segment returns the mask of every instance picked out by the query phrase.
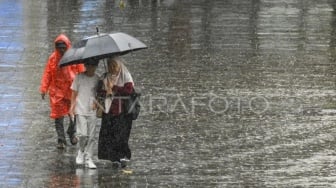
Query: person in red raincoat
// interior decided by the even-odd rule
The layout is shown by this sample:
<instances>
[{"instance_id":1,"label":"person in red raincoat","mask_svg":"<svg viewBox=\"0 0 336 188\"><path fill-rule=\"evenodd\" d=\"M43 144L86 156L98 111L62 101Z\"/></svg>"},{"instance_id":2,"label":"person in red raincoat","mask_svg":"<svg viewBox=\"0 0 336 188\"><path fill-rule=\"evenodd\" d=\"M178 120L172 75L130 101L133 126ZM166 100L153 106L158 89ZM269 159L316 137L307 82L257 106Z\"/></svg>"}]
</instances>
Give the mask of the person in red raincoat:
<instances>
[{"instance_id":1,"label":"person in red raincoat","mask_svg":"<svg viewBox=\"0 0 336 188\"><path fill-rule=\"evenodd\" d=\"M71 46L71 42L65 34L61 34L54 39L55 50L49 57L41 80L40 91L42 99L44 100L46 94L49 93L50 105L51 108L50 117L55 120L55 125L58 138L57 143L57 147L62 150L66 144L65 134L63 122L64 122L64 117L68 115L70 107L71 101L71 91L70 87L75 76L77 74L84 71L84 67L82 64L60 67L58 65L61 58L64 54ZM76 144L77 142L75 135L75 128L74 123L70 119L70 124L67 132L69 136L70 140L72 144Z\"/></svg>"}]
</instances>

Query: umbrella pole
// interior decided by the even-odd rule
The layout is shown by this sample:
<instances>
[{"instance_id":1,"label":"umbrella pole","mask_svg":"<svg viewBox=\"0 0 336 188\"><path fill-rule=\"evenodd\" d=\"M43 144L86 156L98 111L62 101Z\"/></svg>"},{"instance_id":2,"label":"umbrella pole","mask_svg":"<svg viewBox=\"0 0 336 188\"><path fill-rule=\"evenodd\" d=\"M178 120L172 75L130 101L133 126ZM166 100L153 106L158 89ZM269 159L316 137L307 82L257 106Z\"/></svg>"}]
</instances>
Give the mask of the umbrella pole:
<instances>
[{"instance_id":1,"label":"umbrella pole","mask_svg":"<svg viewBox=\"0 0 336 188\"><path fill-rule=\"evenodd\" d=\"M107 71L107 58L106 58L102 61L104 61L104 67L106 73Z\"/></svg>"}]
</instances>

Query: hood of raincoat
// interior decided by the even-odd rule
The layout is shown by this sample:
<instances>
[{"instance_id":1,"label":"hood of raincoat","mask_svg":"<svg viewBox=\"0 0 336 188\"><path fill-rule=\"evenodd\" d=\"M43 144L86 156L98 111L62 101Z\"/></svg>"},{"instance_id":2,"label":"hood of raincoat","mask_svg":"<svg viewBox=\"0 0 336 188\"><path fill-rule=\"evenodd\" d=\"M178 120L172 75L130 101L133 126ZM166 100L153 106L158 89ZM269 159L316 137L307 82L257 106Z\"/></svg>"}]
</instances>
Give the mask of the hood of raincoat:
<instances>
[{"instance_id":1,"label":"hood of raincoat","mask_svg":"<svg viewBox=\"0 0 336 188\"><path fill-rule=\"evenodd\" d=\"M54 41L55 45L57 42L64 42L66 44L67 48L67 49L71 47L71 42L67 36L63 34L60 34L59 37L58 35Z\"/></svg>"},{"instance_id":2,"label":"hood of raincoat","mask_svg":"<svg viewBox=\"0 0 336 188\"><path fill-rule=\"evenodd\" d=\"M67 36L63 34L59 34L61 35L58 35L54 41L54 45L55 49L54 51L57 63L58 61L59 63L59 59L60 60L62 56L61 55L56 49L56 43L60 42L64 42L66 45L66 46L68 50L71 46L71 42Z\"/></svg>"}]
</instances>

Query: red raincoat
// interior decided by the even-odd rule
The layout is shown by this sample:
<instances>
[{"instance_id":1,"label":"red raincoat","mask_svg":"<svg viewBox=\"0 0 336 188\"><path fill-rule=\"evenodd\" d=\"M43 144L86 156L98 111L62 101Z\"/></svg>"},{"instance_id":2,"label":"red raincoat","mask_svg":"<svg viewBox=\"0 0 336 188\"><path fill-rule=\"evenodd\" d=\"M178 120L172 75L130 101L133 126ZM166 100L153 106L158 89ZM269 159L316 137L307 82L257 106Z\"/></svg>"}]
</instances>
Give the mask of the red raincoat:
<instances>
[{"instance_id":1,"label":"red raincoat","mask_svg":"<svg viewBox=\"0 0 336 188\"><path fill-rule=\"evenodd\" d=\"M69 112L71 101L70 103L71 97L71 91L70 87L75 76L77 74L84 71L85 69L83 64L73 65L69 66L59 67L58 64L61 58L61 54L55 49L53 53L49 57L41 80L40 91L42 93L49 93L50 102L51 110L50 117L54 119L67 115ZM71 42L63 33L56 38L54 42L58 42L63 41L66 45L68 50L71 46Z\"/></svg>"}]
</instances>

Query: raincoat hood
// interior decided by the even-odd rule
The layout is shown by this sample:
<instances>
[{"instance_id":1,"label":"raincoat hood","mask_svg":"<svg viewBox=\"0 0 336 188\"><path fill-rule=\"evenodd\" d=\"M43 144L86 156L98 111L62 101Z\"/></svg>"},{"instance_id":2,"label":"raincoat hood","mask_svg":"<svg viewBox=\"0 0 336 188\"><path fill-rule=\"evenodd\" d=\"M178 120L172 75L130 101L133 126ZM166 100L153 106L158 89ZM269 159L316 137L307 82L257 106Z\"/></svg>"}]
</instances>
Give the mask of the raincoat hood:
<instances>
[{"instance_id":1,"label":"raincoat hood","mask_svg":"<svg viewBox=\"0 0 336 188\"><path fill-rule=\"evenodd\" d=\"M71 46L71 42L69 38L65 35L63 34L59 34L61 35L58 35L54 41L54 49L55 47L53 54L54 52L55 60L57 63L57 65L62 57L61 53L57 50L56 49L56 43L59 42L64 42L66 44L67 48L67 51Z\"/></svg>"},{"instance_id":2,"label":"raincoat hood","mask_svg":"<svg viewBox=\"0 0 336 188\"><path fill-rule=\"evenodd\" d=\"M55 45L57 42L64 42L66 45L68 50L71 46L71 42L67 36L63 34L60 34L59 37L58 35L54 41Z\"/></svg>"}]
</instances>

